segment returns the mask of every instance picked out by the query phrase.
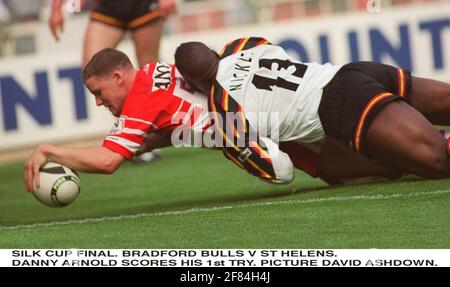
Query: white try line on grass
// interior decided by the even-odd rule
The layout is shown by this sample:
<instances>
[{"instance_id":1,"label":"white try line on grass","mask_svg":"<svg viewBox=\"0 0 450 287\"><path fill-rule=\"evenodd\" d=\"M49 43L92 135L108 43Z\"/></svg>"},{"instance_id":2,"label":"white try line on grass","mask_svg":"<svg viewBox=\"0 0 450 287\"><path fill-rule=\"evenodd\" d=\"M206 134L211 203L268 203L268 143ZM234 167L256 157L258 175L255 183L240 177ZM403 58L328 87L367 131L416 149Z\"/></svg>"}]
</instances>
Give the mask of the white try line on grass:
<instances>
[{"instance_id":1,"label":"white try line on grass","mask_svg":"<svg viewBox=\"0 0 450 287\"><path fill-rule=\"evenodd\" d=\"M234 205L199 208L193 208L184 210L148 213L142 213L131 215L109 216L94 218L88 218L76 220L57 221L45 223L39 223L8 226L0 226L0 231L9 230L39 228L53 227L63 225L80 224L102 222L142 218L156 216L180 215L201 212L211 212L230 209L247 207L295 204L303 204L323 202L328 202L376 200L412 197L445 194L450 193L450 189L438 190L426 192L405 193L405 194L398 193L385 195L387 194L361 195L314 198L302 200L291 200L271 201L247 203Z\"/></svg>"}]
</instances>

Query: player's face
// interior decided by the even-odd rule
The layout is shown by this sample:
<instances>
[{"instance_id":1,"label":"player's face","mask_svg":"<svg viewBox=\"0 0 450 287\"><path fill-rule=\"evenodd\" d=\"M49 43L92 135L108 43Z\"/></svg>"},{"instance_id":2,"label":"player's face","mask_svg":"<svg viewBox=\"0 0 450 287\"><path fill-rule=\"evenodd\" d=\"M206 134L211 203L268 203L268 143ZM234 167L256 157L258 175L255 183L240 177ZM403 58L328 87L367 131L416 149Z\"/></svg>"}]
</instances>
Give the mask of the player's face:
<instances>
[{"instance_id":1,"label":"player's face","mask_svg":"<svg viewBox=\"0 0 450 287\"><path fill-rule=\"evenodd\" d=\"M188 74L183 74L184 77L190 85L191 85L197 90L205 94L205 95L209 95L210 90L212 83L212 81L206 78L211 75L208 74L205 76L197 78L193 77L192 76Z\"/></svg>"},{"instance_id":2,"label":"player's face","mask_svg":"<svg viewBox=\"0 0 450 287\"><path fill-rule=\"evenodd\" d=\"M119 116L125 98L122 94L122 90L117 84L113 77L101 77L93 76L85 81L85 83L90 92L95 96L96 106L104 106L109 109L114 116Z\"/></svg>"}]
</instances>

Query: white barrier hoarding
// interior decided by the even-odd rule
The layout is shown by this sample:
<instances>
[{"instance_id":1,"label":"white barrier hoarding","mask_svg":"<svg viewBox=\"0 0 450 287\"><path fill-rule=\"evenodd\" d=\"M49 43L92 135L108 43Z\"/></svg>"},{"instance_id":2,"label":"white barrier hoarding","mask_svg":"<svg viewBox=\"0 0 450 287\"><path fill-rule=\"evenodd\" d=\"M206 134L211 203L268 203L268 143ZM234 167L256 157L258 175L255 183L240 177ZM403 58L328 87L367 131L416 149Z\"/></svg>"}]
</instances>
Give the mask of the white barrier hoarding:
<instances>
[{"instance_id":1,"label":"white barrier hoarding","mask_svg":"<svg viewBox=\"0 0 450 287\"><path fill-rule=\"evenodd\" d=\"M366 60L386 63L409 69L416 75L437 78L450 83L450 3L442 3L438 5L419 5L406 8L400 8L373 13L362 12L332 16L325 16L303 19L299 19L277 23L269 23L250 26L238 27L221 31L174 35L164 42L161 51L163 58L172 61L174 49L180 43L188 41L203 41L218 51L231 40L247 36L258 36L265 37L273 43L281 45L295 57L304 62L330 62L336 64L343 64L354 61Z\"/></svg>"},{"instance_id":2,"label":"white barrier hoarding","mask_svg":"<svg viewBox=\"0 0 450 287\"><path fill-rule=\"evenodd\" d=\"M72 54L61 53L57 55L48 55L44 57L31 57L2 61L0 76L1 109L0 150L5 149L33 145L44 142L52 142L96 135L107 132L112 122L112 117L106 109L96 107L93 96L88 93L83 86L79 63Z\"/></svg>"},{"instance_id":3,"label":"white barrier hoarding","mask_svg":"<svg viewBox=\"0 0 450 287\"><path fill-rule=\"evenodd\" d=\"M282 22L243 26L229 29L167 36L162 41L161 56L164 61L173 62L173 53L180 43L188 41L202 41L218 50L230 40L248 36L260 36L269 39L272 43L281 45L297 58L306 62L330 62L338 64L361 60L371 60L399 66L412 70L414 75L433 78L450 82L450 12L450 3L420 5L373 13L355 13L336 16L326 16ZM83 87L79 64L81 44L80 38L80 47L57 51L52 49L38 55L0 61L0 150L31 146L44 142L51 142L82 138L106 133L112 124L112 118L105 109L96 107L93 98ZM129 42L119 47L131 55L133 51Z\"/></svg>"}]
</instances>

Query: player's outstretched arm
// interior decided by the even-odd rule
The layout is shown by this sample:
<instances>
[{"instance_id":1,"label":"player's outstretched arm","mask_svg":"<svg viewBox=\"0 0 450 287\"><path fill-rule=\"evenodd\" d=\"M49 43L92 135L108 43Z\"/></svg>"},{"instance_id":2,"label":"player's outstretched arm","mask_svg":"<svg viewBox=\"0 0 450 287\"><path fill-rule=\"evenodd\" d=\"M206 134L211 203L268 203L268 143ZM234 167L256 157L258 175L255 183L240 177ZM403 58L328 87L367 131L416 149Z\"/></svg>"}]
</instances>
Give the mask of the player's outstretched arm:
<instances>
[{"instance_id":1,"label":"player's outstretched arm","mask_svg":"<svg viewBox=\"0 0 450 287\"><path fill-rule=\"evenodd\" d=\"M65 148L46 144L42 144L36 148L25 163L24 172L24 180L27 191L31 192L33 189L33 181L37 187L39 184L39 169L48 161L54 161L70 168L84 172L103 173L109 174L114 172L124 160L122 156L104 147L74 148Z\"/></svg>"}]
</instances>

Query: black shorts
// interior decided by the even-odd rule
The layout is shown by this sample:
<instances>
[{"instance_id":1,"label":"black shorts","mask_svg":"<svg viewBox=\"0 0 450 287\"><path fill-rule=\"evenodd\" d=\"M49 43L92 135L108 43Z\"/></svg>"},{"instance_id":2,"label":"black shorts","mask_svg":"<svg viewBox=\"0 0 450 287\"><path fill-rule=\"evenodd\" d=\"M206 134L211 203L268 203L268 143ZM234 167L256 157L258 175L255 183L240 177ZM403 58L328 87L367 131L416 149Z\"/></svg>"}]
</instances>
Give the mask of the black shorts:
<instances>
[{"instance_id":1,"label":"black shorts","mask_svg":"<svg viewBox=\"0 0 450 287\"><path fill-rule=\"evenodd\" d=\"M155 11L159 0L96 0L93 4L91 15L91 20L97 21L123 29L136 29L156 20L160 19L159 13Z\"/></svg>"},{"instance_id":2,"label":"black shorts","mask_svg":"<svg viewBox=\"0 0 450 287\"><path fill-rule=\"evenodd\" d=\"M382 64L370 62L355 62L343 66L334 77L324 88L321 102L319 108L319 116L326 135L333 138L344 141L357 151L367 155L365 144L365 139L368 128L376 114L387 104L396 100L404 100L411 105L411 91L412 83L411 74L409 71Z\"/></svg>"}]
</instances>

